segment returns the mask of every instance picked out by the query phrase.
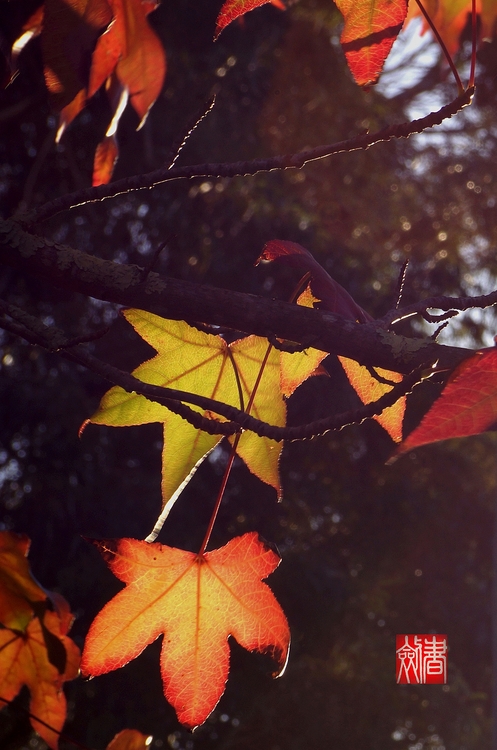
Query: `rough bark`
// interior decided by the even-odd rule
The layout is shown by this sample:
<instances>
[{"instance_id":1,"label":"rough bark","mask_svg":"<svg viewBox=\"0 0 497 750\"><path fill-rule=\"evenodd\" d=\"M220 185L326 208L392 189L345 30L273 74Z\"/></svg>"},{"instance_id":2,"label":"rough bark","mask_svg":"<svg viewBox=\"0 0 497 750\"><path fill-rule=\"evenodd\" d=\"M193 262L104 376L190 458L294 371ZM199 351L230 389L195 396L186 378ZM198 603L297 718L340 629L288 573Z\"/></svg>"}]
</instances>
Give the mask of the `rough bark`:
<instances>
[{"instance_id":1,"label":"rough bark","mask_svg":"<svg viewBox=\"0 0 497 750\"><path fill-rule=\"evenodd\" d=\"M263 336L275 336L329 352L349 357L369 366L376 366L405 373L422 366L428 367L437 361L440 368L451 369L471 354L471 350L438 345L432 339L406 338L387 330L384 321L359 324L334 314L255 296L164 277L132 265L123 265L101 259L67 246L61 245L26 232L14 220L0 221L0 262L33 275L53 285L128 307L136 307L168 318L216 325Z\"/></svg>"}]
</instances>

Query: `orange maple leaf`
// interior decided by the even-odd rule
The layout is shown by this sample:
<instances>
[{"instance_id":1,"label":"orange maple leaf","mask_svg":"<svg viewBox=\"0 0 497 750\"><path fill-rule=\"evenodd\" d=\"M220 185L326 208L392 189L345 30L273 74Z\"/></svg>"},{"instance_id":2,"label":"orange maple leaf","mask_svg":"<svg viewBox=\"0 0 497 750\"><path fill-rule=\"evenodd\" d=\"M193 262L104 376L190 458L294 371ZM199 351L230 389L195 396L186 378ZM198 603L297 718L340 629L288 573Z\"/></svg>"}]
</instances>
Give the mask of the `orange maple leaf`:
<instances>
[{"instance_id":1,"label":"orange maple leaf","mask_svg":"<svg viewBox=\"0 0 497 750\"><path fill-rule=\"evenodd\" d=\"M85 676L96 676L121 667L136 657L163 632L164 636L161 657L161 669L165 697L175 708L179 721L191 728L203 723L215 707L224 691L229 669L228 637L232 635L246 650L270 653L278 663L277 677L283 672L287 660L290 636L285 615L268 586L262 582L279 564L281 558L260 540L255 532L232 540L222 548L201 555L159 544L127 539L96 543L113 573L127 585L100 612L92 624L85 643L81 668Z\"/></svg>"},{"instance_id":2,"label":"orange maple leaf","mask_svg":"<svg viewBox=\"0 0 497 750\"><path fill-rule=\"evenodd\" d=\"M27 536L6 531L0 533L0 696L3 702L9 702L17 695L24 684L29 688L31 695L30 709L32 726L54 750L57 746L58 734L64 723L66 715L66 701L61 689L64 681L76 678L78 671L80 654L78 647L66 636L73 619L67 603L60 594L54 594L43 590L32 576L27 559L30 541ZM56 611L49 610L53 605Z\"/></svg>"},{"instance_id":3,"label":"orange maple leaf","mask_svg":"<svg viewBox=\"0 0 497 750\"><path fill-rule=\"evenodd\" d=\"M58 735L66 719L66 701L62 688L63 682L76 678L78 671L80 654L79 650L72 640L66 636L68 623L55 612L45 611L42 618L34 617L28 625L24 633L8 628L0 628L0 695L4 701L12 701L24 685L28 686L31 696L30 704L31 724L35 730L53 750L57 749ZM51 660L58 662L56 666Z\"/></svg>"},{"instance_id":4,"label":"orange maple leaf","mask_svg":"<svg viewBox=\"0 0 497 750\"><path fill-rule=\"evenodd\" d=\"M23 632L34 615L34 607L37 602L47 601L47 593L39 585L32 576L27 559L30 541L26 535L5 531L0 533L0 625Z\"/></svg>"},{"instance_id":5,"label":"orange maple leaf","mask_svg":"<svg viewBox=\"0 0 497 750\"><path fill-rule=\"evenodd\" d=\"M448 51L453 56L460 47L460 36L467 22L472 10L472 0L423 0L423 6L444 42ZM492 38L494 34L494 27L496 12L496 7L492 0L476 0L476 10L480 17L481 22L478 26L478 34L483 38ZM406 26L414 17L421 16L423 20L422 33L432 30L416 2L410 3L406 21Z\"/></svg>"}]
</instances>

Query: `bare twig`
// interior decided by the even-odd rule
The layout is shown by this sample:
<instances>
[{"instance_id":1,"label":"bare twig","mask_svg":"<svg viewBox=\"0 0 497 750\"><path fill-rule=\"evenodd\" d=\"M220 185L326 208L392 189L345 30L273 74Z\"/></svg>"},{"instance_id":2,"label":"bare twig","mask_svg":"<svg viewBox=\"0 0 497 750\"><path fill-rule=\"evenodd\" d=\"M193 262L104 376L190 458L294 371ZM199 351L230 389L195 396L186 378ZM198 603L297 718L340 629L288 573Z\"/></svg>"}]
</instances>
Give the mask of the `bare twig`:
<instances>
[{"instance_id":1,"label":"bare twig","mask_svg":"<svg viewBox=\"0 0 497 750\"><path fill-rule=\"evenodd\" d=\"M421 0L415 0L422 14L435 37L446 59L455 80L458 90L458 94L461 95L464 93L464 87L456 67L448 50L435 24L429 14L424 7ZM473 80L472 86L474 83L474 78Z\"/></svg>"},{"instance_id":2,"label":"bare twig","mask_svg":"<svg viewBox=\"0 0 497 750\"><path fill-rule=\"evenodd\" d=\"M151 258L143 268L141 274L140 281L142 282L146 281L149 275L153 269L159 258L162 252L174 235L170 235L167 239L160 243L154 251Z\"/></svg>"},{"instance_id":3,"label":"bare twig","mask_svg":"<svg viewBox=\"0 0 497 750\"><path fill-rule=\"evenodd\" d=\"M473 297L454 297L442 296L429 298L410 305L403 308L390 311L384 316L376 321L377 323L388 327L409 317L419 314L424 316L428 315L430 322L439 322L448 316L434 316L427 314L427 309L439 309L447 312L450 318L458 311L464 311L473 308L483 309L497 304L497 290L486 295L482 295Z\"/></svg>"},{"instance_id":4,"label":"bare twig","mask_svg":"<svg viewBox=\"0 0 497 750\"><path fill-rule=\"evenodd\" d=\"M406 259L402 265L399 275L398 282L397 286L398 286L397 300L396 302L395 309L399 308L401 302L405 284L407 270L409 263L409 259Z\"/></svg>"},{"instance_id":5,"label":"bare twig","mask_svg":"<svg viewBox=\"0 0 497 750\"><path fill-rule=\"evenodd\" d=\"M245 176L274 170L299 169L312 161L319 160L340 153L367 149L376 143L388 141L395 138L405 138L440 124L454 115L471 103L475 87L470 87L450 103L439 110L419 119L386 127L374 133L363 133L349 139L329 145L324 145L298 153L232 163L210 163L182 167L162 168L146 174L127 178L108 184L87 188L55 199L21 217L25 227L47 219L62 211L93 202L99 201L125 193L149 188L175 180L199 177L205 178Z\"/></svg>"},{"instance_id":6,"label":"bare twig","mask_svg":"<svg viewBox=\"0 0 497 750\"><path fill-rule=\"evenodd\" d=\"M206 109L205 106L200 113L198 112L188 126L186 134L178 141L172 145L170 158L166 161L168 164L168 169L172 168L179 157L181 152L187 143L192 134L210 113L213 109L216 101L216 96L214 95L209 102Z\"/></svg>"}]
</instances>

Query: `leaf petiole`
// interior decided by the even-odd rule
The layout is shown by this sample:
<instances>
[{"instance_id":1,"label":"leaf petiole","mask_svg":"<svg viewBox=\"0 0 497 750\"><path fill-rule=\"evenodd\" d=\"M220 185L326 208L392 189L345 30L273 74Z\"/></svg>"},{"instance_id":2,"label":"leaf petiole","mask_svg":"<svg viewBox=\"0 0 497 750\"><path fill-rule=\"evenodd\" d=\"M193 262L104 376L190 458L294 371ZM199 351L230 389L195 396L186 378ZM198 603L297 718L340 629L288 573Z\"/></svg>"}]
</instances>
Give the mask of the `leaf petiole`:
<instances>
[{"instance_id":1,"label":"leaf petiole","mask_svg":"<svg viewBox=\"0 0 497 750\"><path fill-rule=\"evenodd\" d=\"M198 554L201 558L206 551L219 510L227 483L233 464L241 433L235 435L226 467L211 518L203 541ZM244 409L243 397L239 375L234 358L229 351L230 359L233 365L237 382L239 393L241 409L249 413L256 395L268 358L273 347L269 344L263 359L253 388L246 409Z\"/></svg>"},{"instance_id":2,"label":"leaf petiole","mask_svg":"<svg viewBox=\"0 0 497 750\"><path fill-rule=\"evenodd\" d=\"M456 67L448 50L442 38L430 16L420 0L415 0L423 16L428 24L441 48L444 55L454 76L458 90L459 96L465 93L465 88L462 82ZM474 84L470 82L468 89Z\"/></svg>"}]
</instances>

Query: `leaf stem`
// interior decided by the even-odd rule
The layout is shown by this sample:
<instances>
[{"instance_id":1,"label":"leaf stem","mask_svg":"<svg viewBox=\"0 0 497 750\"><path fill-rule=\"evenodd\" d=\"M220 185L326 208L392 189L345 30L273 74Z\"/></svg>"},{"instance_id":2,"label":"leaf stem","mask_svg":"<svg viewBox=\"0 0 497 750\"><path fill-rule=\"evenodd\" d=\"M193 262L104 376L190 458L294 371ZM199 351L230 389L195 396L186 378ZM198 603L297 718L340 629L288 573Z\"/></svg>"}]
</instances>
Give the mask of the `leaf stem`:
<instances>
[{"instance_id":1,"label":"leaf stem","mask_svg":"<svg viewBox=\"0 0 497 750\"><path fill-rule=\"evenodd\" d=\"M475 86L476 61L477 35L477 27L476 4L476 0L472 0L472 47L471 60L470 75L468 84L468 88Z\"/></svg>"},{"instance_id":2,"label":"leaf stem","mask_svg":"<svg viewBox=\"0 0 497 750\"><path fill-rule=\"evenodd\" d=\"M458 94L461 95L465 93L465 88L462 82L456 67L448 50L439 32L427 11L420 0L415 0L421 12L432 31L437 41L440 46L445 57L454 76L458 90ZM468 88L472 86L471 82Z\"/></svg>"},{"instance_id":3,"label":"leaf stem","mask_svg":"<svg viewBox=\"0 0 497 750\"><path fill-rule=\"evenodd\" d=\"M241 437L241 433L237 433L234 437L228 461L225 470L212 515L201 547L199 553L199 557L204 555L209 542L222 500L227 483L233 464L239 442ZM266 365L273 345L269 343L261 364L256 380L252 389L246 409L244 409L242 388L236 363L230 350L228 349L229 355L234 368L238 387L241 409L249 414L253 404ZM302 285L302 278L292 296L292 300ZM307 283L309 274L305 274L304 278Z\"/></svg>"},{"instance_id":4,"label":"leaf stem","mask_svg":"<svg viewBox=\"0 0 497 750\"><path fill-rule=\"evenodd\" d=\"M201 557L205 554L219 510L234 460L239 441L241 435L238 433L235 437L232 445L227 465L226 466L221 484L216 501L203 542L199 551L198 556Z\"/></svg>"}]
</instances>

